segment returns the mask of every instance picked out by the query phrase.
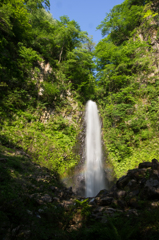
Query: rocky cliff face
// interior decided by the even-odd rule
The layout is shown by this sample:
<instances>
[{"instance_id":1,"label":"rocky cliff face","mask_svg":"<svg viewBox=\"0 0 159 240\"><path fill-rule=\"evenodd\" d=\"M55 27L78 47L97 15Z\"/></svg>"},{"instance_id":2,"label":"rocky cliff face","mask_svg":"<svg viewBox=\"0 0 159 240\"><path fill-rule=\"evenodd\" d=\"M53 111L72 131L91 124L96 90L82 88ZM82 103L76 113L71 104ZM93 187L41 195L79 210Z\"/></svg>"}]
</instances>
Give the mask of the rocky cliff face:
<instances>
[{"instance_id":1,"label":"rocky cliff face","mask_svg":"<svg viewBox=\"0 0 159 240\"><path fill-rule=\"evenodd\" d=\"M141 83L142 81L141 79L143 75L144 77L143 83L151 83L155 82L155 77L159 76L158 75L159 69L158 61L159 57L159 44L158 25L158 20L154 17L150 16L146 18L145 19L141 25L137 30L136 28L137 33L134 37L134 40L137 40L138 37L142 42L146 42L150 44L151 48L152 49L149 48L145 49L145 55L143 55L143 58L147 56L149 59L149 73L145 75L144 76L144 71L140 79ZM156 6L155 4L151 6L154 7L152 6Z\"/></svg>"}]
</instances>

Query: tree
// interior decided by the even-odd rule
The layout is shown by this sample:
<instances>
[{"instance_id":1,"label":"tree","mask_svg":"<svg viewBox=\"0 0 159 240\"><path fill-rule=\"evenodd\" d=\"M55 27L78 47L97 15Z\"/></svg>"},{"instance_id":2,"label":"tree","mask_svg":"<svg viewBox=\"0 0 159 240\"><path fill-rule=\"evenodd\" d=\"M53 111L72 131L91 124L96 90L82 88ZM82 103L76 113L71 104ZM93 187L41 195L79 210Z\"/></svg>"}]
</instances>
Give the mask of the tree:
<instances>
[{"instance_id":1,"label":"tree","mask_svg":"<svg viewBox=\"0 0 159 240\"><path fill-rule=\"evenodd\" d=\"M93 52L96 44L97 43L93 42L93 36L91 35L92 36L88 36L88 38L84 44L83 43L83 48L88 50L89 52Z\"/></svg>"},{"instance_id":2,"label":"tree","mask_svg":"<svg viewBox=\"0 0 159 240\"><path fill-rule=\"evenodd\" d=\"M27 6L28 11L31 12L32 12L36 9L44 8L48 10L50 9L50 1L48 0L25 0L25 2Z\"/></svg>"},{"instance_id":3,"label":"tree","mask_svg":"<svg viewBox=\"0 0 159 240\"><path fill-rule=\"evenodd\" d=\"M142 5L140 0L136 2L140 2L139 6L133 2L135 1L125 0L122 4L118 5L115 5L108 15L107 13L105 18L97 28L102 30L102 36L104 36L109 35L109 36L108 40L112 41L114 44L119 45L125 41L128 40L132 32L135 27L139 26L140 23L143 15L143 7L144 9L143 3Z\"/></svg>"}]
</instances>

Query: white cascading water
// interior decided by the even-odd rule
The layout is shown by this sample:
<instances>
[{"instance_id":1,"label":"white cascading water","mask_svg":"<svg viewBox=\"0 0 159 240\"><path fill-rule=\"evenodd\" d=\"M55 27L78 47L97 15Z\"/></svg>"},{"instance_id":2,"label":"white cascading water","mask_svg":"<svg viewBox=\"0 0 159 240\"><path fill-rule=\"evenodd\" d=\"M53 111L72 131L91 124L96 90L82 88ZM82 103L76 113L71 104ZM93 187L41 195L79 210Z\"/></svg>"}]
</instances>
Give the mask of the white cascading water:
<instances>
[{"instance_id":1,"label":"white cascading water","mask_svg":"<svg viewBox=\"0 0 159 240\"><path fill-rule=\"evenodd\" d=\"M101 125L98 113L98 111L96 103L90 100L87 102L86 109L86 160L86 170L85 174L86 188L86 197L93 197L98 194L99 191L105 188L104 173L104 171L102 165L102 154L101 133Z\"/></svg>"}]
</instances>

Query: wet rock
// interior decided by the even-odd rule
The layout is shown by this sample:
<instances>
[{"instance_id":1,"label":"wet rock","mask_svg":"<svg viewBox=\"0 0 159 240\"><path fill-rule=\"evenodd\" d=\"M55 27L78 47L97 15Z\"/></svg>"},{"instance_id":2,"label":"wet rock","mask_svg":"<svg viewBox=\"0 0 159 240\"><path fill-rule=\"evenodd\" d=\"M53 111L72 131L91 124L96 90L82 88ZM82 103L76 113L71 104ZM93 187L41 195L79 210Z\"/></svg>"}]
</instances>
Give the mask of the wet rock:
<instances>
[{"instance_id":1,"label":"wet rock","mask_svg":"<svg viewBox=\"0 0 159 240\"><path fill-rule=\"evenodd\" d=\"M140 170L142 168L148 168L152 167L152 163L150 162L142 162L144 163L140 163L139 166Z\"/></svg>"},{"instance_id":2,"label":"wet rock","mask_svg":"<svg viewBox=\"0 0 159 240\"><path fill-rule=\"evenodd\" d=\"M143 198L150 199L154 199L159 197L159 181L156 179L151 178L147 180L144 186L144 189L142 189L142 198L145 199ZM153 175L152 176L153 178Z\"/></svg>"},{"instance_id":3,"label":"wet rock","mask_svg":"<svg viewBox=\"0 0 159 240\"><path fill-rule=\"evenodd\" d=\"M27 209L27 213L30 215L34 214L33 213L32 211L28 210Z\"/></svg>"},{"instance_id":4,"label":"wet rock","mask_svg":"<svg viewBox=\"0 0 159 240\"><path fill-rule=\"evenodd\" d=\"M135 190L131 192L129 192L128 197L132 198L139 195L140 191L138 188L137 190Z\"/></svg>"},{"instance_id":5,"label":"wet rock","mask_svg":"<svg viewBox=\"0 0 159 240\"><path fill-rule=\"evenodd\" d=\"M105 209L105 207L99 206L93 210L94 213L101 212L103 212Z\"/></svg>"},{"instance_id":6,"label":"wet rock","mask_svg":"<svg viewBox=\"0 0 159 240\"><path fill-rule=\"evenodd\" d=\"M41 197L42 196L38 193L34 193L28 196L30 197L28 198L32 199L36 199Z\"/></svg>"},{"instance_id":7,"label":"wet rock","mask_svg":"<svg viewBox=\"0 0 159 240\"><path fill-rule=\"evenodd\" d=\"M151 202L150 204L152 208L158 208L159 206L159 201L155 202Z\"/></svg>"},{"instance_id":8,"label":"wet rock","mask_svg":"<svg viewBox=\"0 0 159 240\"><path fill-rule=\"evenodd\" d=\"M137 181L135 179L131 179L128 183L127 186L130 186L128 187L133 188L137 186Z\"/></svg>"},{"instance_id":9,"label":"wet rock","mask_svg":"<svg viewBox=\"0 0 159 240\"><path fill-rule=\"evenodd\" d=\"M96 201L97 205L102 206L107 206L111 204L113 200L113 198L111 197L105 197L103 198L99 199L101 198L96 198Z\"/></svg>"},{"instance_id":10,"label":"wet rock","mask_svg":"<svg viewBox=\"0 0 159 240\"><path fill-rule=\"evenodd\" d=\"M92 217L96 219L101 219L103 215L101 212L96 212L98 213L92 213L91 216Z\"/></svg>"},{"instance_id":11,"label":"wet rock","mask_svg":"<svg viewBox=\"0 0 159 240\"><path fill-rule=\"evenodd\" d=\"M104 213L109 216L114 216L116 212L116 209L112 208L106 208Z\"/></svg>"},{"instance_id":12,"label":"wet rock","mask_svg":"<svg viewBox=\"0 0 159 240\"><path fill-rule=\"evenodd\" d=\"M36 199L36 202L40 205L44 204L44 202L40 199Z\"/></svg>"},{"instance_id":13,"label":"wet rock","mask_svg":"<svg viewBox=\"0 0 159 240\"><path fill-rule=\"evenodd\" d=\"M106 216L103 216L101 220L101 223L105 223L104 224L108 222L108 220Z\"/></svg>"},{"instance_id":14,"label":"wet rock","mask_svg":"<svg viewBox=\"0 0 159 240\"><path fill-rule=\"evenodd\" d=\"M20 230L21 226L19 224L19 226L13 229L12 231L12 235L15 236L18 232Z\"/></svg>"},{"instance_id":15,"label":"wet rock","mask_svg":"<svg viewBox=\"0 0 159 240\"><path fill-rule=\"evenodd\" d=\"M107 197L113 197L114 199L116 191L110 191L107 195Z\"/></svg>"},{"instance_id":16,"label":"wet rock","mask_svg":"<svg viewBox=\"0 0 159 240\"><path fill-rule=\"evenodd\" d=\"M42 185L38 188L42 191L44 190L44 186Z\"/></svg>"},{"instance_id":17,"label":"wet rock","mask_svg":"<svg viewBox=\"0 0 159 240\"><path fill-rule=\"evenodd\" d=\"M40 219L41 219L41 216L38 214L36 214L36 217Z\"/></svg>"},{"instance_id":18,"label":"wet rock","mask_svg":"<svg viewBox=\"0 0 159 240\"><path fill-rule=\"evenodd\" d=\"M72 192L72 187L69 187L68 190L70 192Z\"/></svg>"},{"instance_id":19,"label":"wet rock","mask_svg":"<svg viewBox=\"0 0 159 240\"><path fill-rule=\"evenodd\" d=\"M147 170L146 168L141 168L143 169L137 169L129 170L128 173L128 177L129 175L131 179L136 179L138 181L142 179L144 177Z\"/></svg>"},{"instance_id":20,"label":"wet rock","mask_svg":"<svg viewBox=\"0 0 159 240\"><path fill-rule=\"evenodd\" d=\"M52 202L52 198L49 194L45 194L45 195L41 197L41 199L43 202L48 203Z\"/></svg>"},{"instance_id":21,"label":"wet rock","mask_svg":"<svg viewBox=\"0 0 159 240\"><path fill-rule=\"evenodd\" d=\"M109 193L112 192L110 193L114 192L113 193L118 190L117 185L115 183L111 188L109 192Z\"/></svg>"},{"instance_id":22,"label":"wet rock","mask_svg":"<svg viewBox=\"0 0 159 240\"><path fill-rule=\"evenodd\" d=\"M154 169L159 171L159 162L155 159L153 159L152 162L152 167L153 171Z\"/></svg>"},{"instance_id":23,"label":"wet rock","mask_svg":"<svg viewBox=\"0 0 159 240\"><path fill-rule=\"evenodd\" d=\"M50 186L49 188L54 192L58 190L58 188L54 186Z\"/></svg>"},{"instance_id":24,"label":"wet rock","mask_svg":"<svg viewBox=\"0 0 159 240\"><path fill-rule=\"evenodd\" d=\"M43 213L44 211L44 209L38 209L39 214L40 213Z\"/></svg>"},{"instance_id":25,"label":"wet rock","mask_svg":"<svg viewBox=\"0 0 159 240\"><path fill-rule=\"evenodd\" d=\"M59 203L60 201L60 199L56 197L54 197L51 199L55 202Z\"/></svg>"},{"instance_id":26,"label":"wet rock","mask_svg":"<svg viewBox=\"0 0 159 240\"><path fill-rule=\"evenodd\" d=\"M152 172L152 173L154 176L155 177L159 178L159 170L154 169Z\"/></svg>"},{"instance_id":27,"label":"wet rock","mask_svg":"<svg viewBox=\"0 0 159 240\"><path fill-rule=\"evenodd\" d=\"M130 180L128 176L124 176L122 177L117 181L116 186L119 188L124 188L127 184L129 181Z\"/></svg>"},{"instance_id":28,"label":"wet rock","mask_svg":"<svg viewBox=\"0 0 159 240\"><path fill-rule=\"evenodd\" d=\"M128 203L129 206L135 208L140 208L138 201L139 200L135 197L133 198L131 198Z\"/></svg>"},{"instance_id":29,"label":"wet rock","mask_svg":"<svg viewBox=\"0 0 159 240\"><path fill-rule=\"evenodd\" d=\"M106 207L106 212L116 212L117 210L113 208L108 207L107 209Z\"/></svg>"},{"instance_id":30,"label":"wet rock","mask_svg":"<svg viewBox=\"0 0 159 240\"><path fill-rule=\"evenodd\" d=\"M60 192L58 195L59 198L60 196L60 199L65 199L63 198L67 196L68 195L63 192Z\"/></svg>"},{"instance_id":31,"label":"wet rock","mask_svg":"<svg viewBox=\"0 0 159 240\"><path fill-rule=\"evenodd\" d=\"M131 214L132 215L138 216L139 215L137 209L131 209L127 211L126 215L128 218Z\"/></svg>"},{"instance_id":32,"label":"wet rock","mask_svg":"<svg viewBox=\"0 0 159 240\"><path fill-rule=\"evenodd\" d=\"M97 197L103 197L108 196L106 195L110 192L108 190L104 189L100 191L96 196Z\"/></svg>"},{"instance_id":33,"label":"wet rock","mask_svg":"<svg viewBox=\"0 0 159 240\"><path fill-rule=\"evenodd\" d=\"M73 201L69 200L70 201L64 201L60 204L67 210L72 206L74 206L74 205Z\"/></svg>"},{"instance_id":34,"label":"wet rock","mask_svg":"<svg viewBox=\"0 0 159 240\"><path fill-rule=\"evenodd\" d=\"M0 158L0 162L7 162L8 159L6 158Z\"/></svg>"},{"instance_id":35,"label":"wet rock","mask_svg":"<svg viewBox=\"0 0 159 240\"><path fill-rule=\"evenodd\" d=\"M82 225L83 215L82 217L81 211L77 212L76 212L73 217L73 218L70 222L70 224L74 224L74 225L77 229L81 227Z\"/></svg>"},{"instance_id":36,"label":"wet rock","mask_svg":"<svg viewBox=\"0 0 159 240\"><path fill-rule=\"evenodd\" d=\"M50 178L50 175L45 175L44 178L46 179Z\"/></svg>"},{"instance_id":37,"label":"wet rock","mask_svg":"<svg viewBox=\"0 0 159 240\"><path fill-rule=\"evenodd\" d=\"M117 202L117 206L118 206L123 209L125 209L126 205L126 202L123 200L118 200Z\"/></svg>"},{"instance_id":38,"label":"wet rock","mask_svg":"<svg viewBox=\"0 0 159 240\"><path fill-rule=\"evenodd\" d=\"M89 203L90 205L94 205L95 207L96 203L95 198L92 198Z\"/></svg>"},{"instance_id":39,"label":"wet rock","mask_svg":"<svg viewBox=\"0 0 159 240\"><path fill-rule=\"evenodd\" d=\"M138 190L140 187L144 187L144 186L147 180L146 178L142 178L139 182Z\"/></svg>"},{"instance_id":40,"label":"wet rock","mask_svg":"<svg viewBox=\"0 0 159 240\"><path fill-rule=\"evenodd\" d=\"M126 196L126 191L124 191L120 190L122 191L118 191L114 194L115 196L115 197L119 199L120 198L122 198Z\"/></svg>"},{"instance_id":41,"label":"wet rock","mask_svg":"<svg viewBox=\"0 0 159 240\"><path fill-rule=\"evenodd\" d=\"M159 188L155 188L150 186L151 187L149 187L145 190L145 194L148 199L152 199L159 198Z\"/></svg>"},{"instance_id":42,"label":"wet rock","mask_svg":"<svg viewBox=\"0 0 159 240\"><path fill-rule=\"evenodd\" d=\"M157 164L158 165L159 164L158 160L154 158L153 160L152 158L152 164L155 164L153 165Z\"/></svg>"},{"instance_id":43,"label":"wet rock","mask_svg":"<svg viewBox=\"0 0 159 240\"><path fill-rule=\"evenodd\" d=\"M147 180L145 186L146 187L150 188L153 187L159 187L159 181L155 179L154 179L150 178L152 179Z\"/></svg>"}]
</instances>

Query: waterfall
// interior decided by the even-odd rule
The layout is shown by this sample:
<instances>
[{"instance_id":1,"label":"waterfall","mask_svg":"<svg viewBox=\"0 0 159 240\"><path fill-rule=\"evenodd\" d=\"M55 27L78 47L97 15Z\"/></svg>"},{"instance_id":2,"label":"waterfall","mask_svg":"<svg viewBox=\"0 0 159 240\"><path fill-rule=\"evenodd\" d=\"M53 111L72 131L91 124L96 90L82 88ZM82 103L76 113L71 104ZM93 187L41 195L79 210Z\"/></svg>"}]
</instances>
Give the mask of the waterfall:
<instances>
[{"instance_id":1,"label":"waterfall","mask_svg":"<svg viewBox=\"0 0 159 240\"><path fill-rule=\"evenodd\" d=\"M86 189L86 197L92 197L98 194L99 191L105 188L104 171L102 165L102 154L101 133L101 125L98 113L98 111L96 103L90 100L87 102L86 109L86 114L85 118L86 122L86 145L85 143L86 151L86 169L85 173Z\"/></svg>"}]
</instances>

